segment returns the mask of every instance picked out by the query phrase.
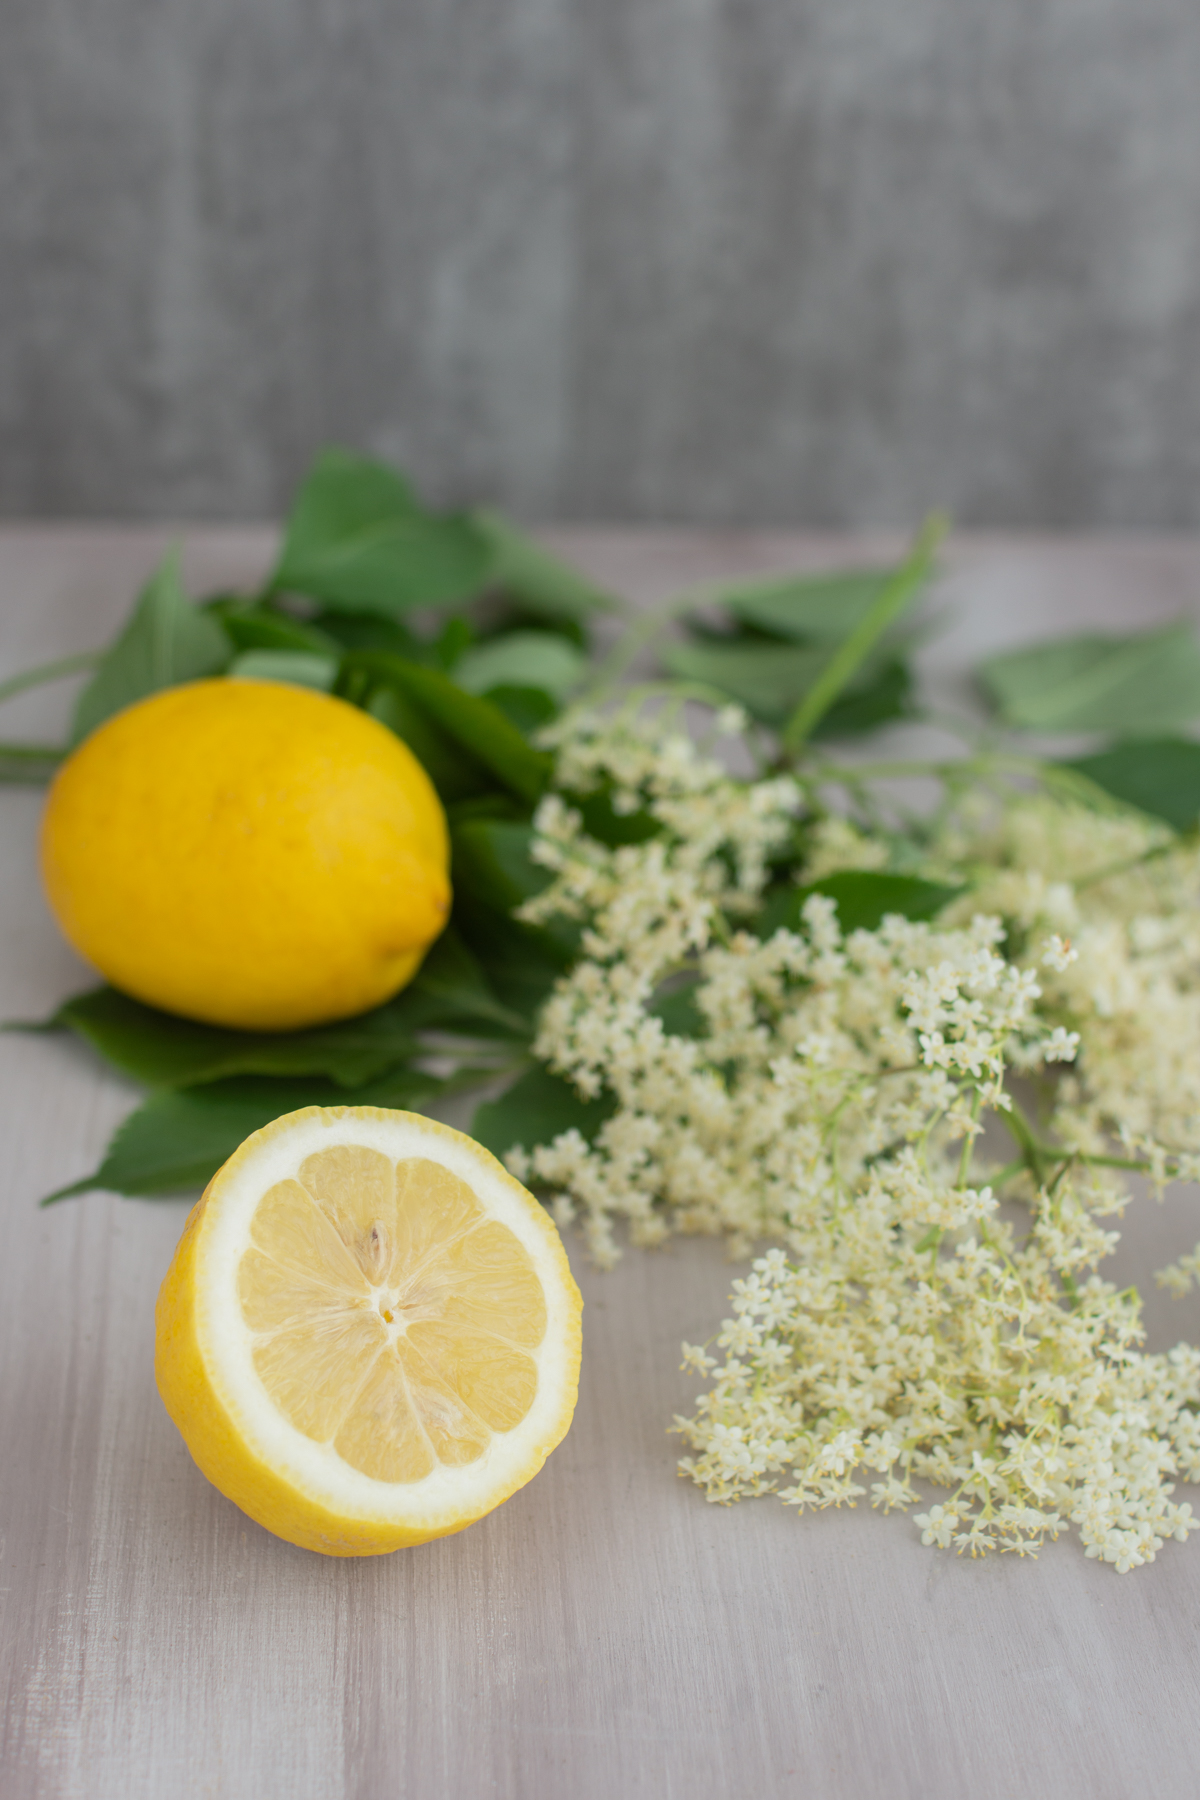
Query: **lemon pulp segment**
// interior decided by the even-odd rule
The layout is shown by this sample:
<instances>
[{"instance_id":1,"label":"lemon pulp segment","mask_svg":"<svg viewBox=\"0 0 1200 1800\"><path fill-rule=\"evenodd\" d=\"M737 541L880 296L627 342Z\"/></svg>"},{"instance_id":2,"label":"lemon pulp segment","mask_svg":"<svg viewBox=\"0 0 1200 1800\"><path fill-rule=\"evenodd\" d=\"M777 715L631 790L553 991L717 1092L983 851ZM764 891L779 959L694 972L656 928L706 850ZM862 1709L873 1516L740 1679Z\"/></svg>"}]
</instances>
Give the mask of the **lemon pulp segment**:
<instances>
[{"instance_id":1,"label":"lemon pulp segment","mask_svg":"<svg viewBox=\"0 0 1200 1800\"><path fill-rule=\"evenodd\" d=\"M253 1363L276 1408L305 1436L330 1444L344 1462L379 1481L419 1482L439 1464L453 1467L478 1460L495 1431L508 1431L526 1415L537 1387L537 1366L529 1354L545 1336L546 1308L532 1260L507 1226L488 1219L469 1186L445 1167L424 1158L404 1158L395 1165L379 1151L353 1143L308 1155L295 1178L275 1184L258 1204L237 1278L242 1315L254 1336Z\"/></svg>"}]
</instances>

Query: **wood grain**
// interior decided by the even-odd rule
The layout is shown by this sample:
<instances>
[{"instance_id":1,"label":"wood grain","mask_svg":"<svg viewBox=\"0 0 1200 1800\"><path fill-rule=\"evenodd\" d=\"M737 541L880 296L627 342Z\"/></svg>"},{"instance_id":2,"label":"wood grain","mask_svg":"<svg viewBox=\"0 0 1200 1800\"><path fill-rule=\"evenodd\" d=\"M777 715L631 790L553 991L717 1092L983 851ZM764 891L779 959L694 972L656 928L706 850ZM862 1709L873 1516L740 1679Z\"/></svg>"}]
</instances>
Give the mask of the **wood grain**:
<instances>
[{"instance_id":1,"label":"wood grain","mask_svg":"<svg viewBox=\"0 0 1200 1800\"><path fill-rule=\"evenodd\" d=\"M1195 1800L1200 1739L1200 1544L1167 1546L1153 1567L1119 1578L1063 1539L1033 1562L960 1560L923 1549L911 1521L856 1510L800 1520L772 1499L718 1510L675 1476L670 1417L692 1399L695 1381L678 1373L678 1342L711 1334L733 1273L715 1244L684 1242L597 1275L569 1245L586 1301L583 1388L574 1428L536 1482L460 1537L374 1561L330 1562L275 1541L204 1483L162 1410L152 1380L152 1305L182 1222L183 1206L94 1196L40 1213L37 1197L91 1167L133 1092L59 1038L0 1037L4 1131L4 1250L0 1260L0 1595L5 1706L0 1749L3 1800L155 1800L169 1793L223 1800L730 1800L737 1795L821 1800ZM949 696L974 648L1091 618L1151 621L1200 598L1200 546L1181 542L1086 543L979 540L954 547L948 588L962 614L929 658L930 681ZM1 672L103 640L165 539L162 531L0 531ZM33 869L39 795L0 792L0 1017L38 1016L85 977L45 915ZM682 581L847 554L852 547L809 539L582 533L567 540L597 574L648 600ZM1138 1278L1200 1235L1194 1194L1131 1213L1121 1260ZM266 532L191 532L188 571L196 583L254 575L270 552ZM1155 1341L1200 1335L1200 1307L1152 1298ZM47 713L45 699L12 723L32 732Z\"/></svg>"}]
</instances>

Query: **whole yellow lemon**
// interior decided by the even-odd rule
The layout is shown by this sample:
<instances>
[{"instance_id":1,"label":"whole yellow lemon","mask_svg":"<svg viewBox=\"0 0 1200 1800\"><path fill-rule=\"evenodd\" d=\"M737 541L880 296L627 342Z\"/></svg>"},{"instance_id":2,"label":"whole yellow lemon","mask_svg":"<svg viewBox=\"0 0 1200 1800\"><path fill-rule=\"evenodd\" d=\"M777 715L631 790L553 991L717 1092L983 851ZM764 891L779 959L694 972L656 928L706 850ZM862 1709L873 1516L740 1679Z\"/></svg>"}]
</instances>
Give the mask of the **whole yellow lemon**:
<instances>
[{"instance_id":1,"label":"whole yellow lemon","mask_svg":"<svg viewBox=\"0 0 1200 1800\"><path fill-rule=\"evenodd\" d=\"M384 1002L410 979L447 920L450 901L447 822L423 767L397 737L362 711L324 693L269 681L212 678L159 692L107 720L64 762L51 787L42 829L41 866L49 902L67 938L114 986L149 1004L211 1024L254 1030L294 1029L349 1016Z\"/></svg>"}]
</instances>

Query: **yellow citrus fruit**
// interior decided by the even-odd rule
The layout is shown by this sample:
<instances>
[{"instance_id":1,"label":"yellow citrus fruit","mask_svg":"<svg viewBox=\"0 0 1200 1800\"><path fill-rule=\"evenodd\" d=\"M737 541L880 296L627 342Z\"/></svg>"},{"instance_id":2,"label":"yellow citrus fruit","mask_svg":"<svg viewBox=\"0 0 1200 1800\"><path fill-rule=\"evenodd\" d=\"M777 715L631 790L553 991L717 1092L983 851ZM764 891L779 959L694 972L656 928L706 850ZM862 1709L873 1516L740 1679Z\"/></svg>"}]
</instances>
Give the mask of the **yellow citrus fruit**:
<instances>
[{"instance_id":1,"label":"yellow citrus fruit","mask_svg":"<svg viewBox=\"0 0 1200 1800\"><path fill-rule=\"evenodd\" d=\"M448 838L442 807L422 767L398 737L362 711L324 693L271 681L212 679L167 689L135 704L103 723L62 765L50 790L42 831L42 874L50 904L67 938L113 985L149 1004L215 1025L284 1031L352 1015L384 1002L410 979L449 915Z\"/></svg>"},{"instance_id":2,"label":"yellow citrus fruit","mask_svg":"<svg viewBox=\"0 0 1200 1800\"><path fill-rule=\"evenodd\" d=\"M556 1229L538 1202L487 1152L463 1134L416 1115L367 1107L309 1108L285 1116L251 1136L217 1173L189 1219L157 1304L156 1375L160 1392L197 1465L219 1490L270 1531L297 1545L338 1556L379 1554L458 1531L498 1505L534 1476L568 1429L578 1390L581 1301Z\"/></svg>"}]
</instances>

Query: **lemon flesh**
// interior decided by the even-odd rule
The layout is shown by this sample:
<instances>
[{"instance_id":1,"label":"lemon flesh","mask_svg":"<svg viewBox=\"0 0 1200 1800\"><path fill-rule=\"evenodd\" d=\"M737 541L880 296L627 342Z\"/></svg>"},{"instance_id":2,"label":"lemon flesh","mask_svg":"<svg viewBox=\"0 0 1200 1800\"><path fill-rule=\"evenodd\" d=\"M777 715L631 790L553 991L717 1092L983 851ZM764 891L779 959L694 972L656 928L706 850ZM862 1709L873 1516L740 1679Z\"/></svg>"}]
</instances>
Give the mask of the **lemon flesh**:
<instances>
[{"instance_id":1,"label":"lemon flesh","mask_svg":"<svg viewBox=\"0 0 1200 1800\"><path fill-rule=\"evenodd\" d=\"M189 1220L157 1305L156 1374L161 1396L200 1468L221 1491L271 1532L307 1548L337 1555L377 1554L457 1531L495 1507L535 1474L570 1424L577 1391L581 1304L558 1234L542 1208L486 1151L462 1134L413 1114L349 1107L303 1109L255 1133L218 1172Z\"/></svg>"},{"instance_id":2,"label":"lemon flesh","mask_svg":"<svg viewBox=\"0 0 1200 1800\"><path fill-rule=\"evenodd\" d=\"M450 912L448 835L443 810L424 769L400 739L362 711L328 695L276 682L212 679L157 692L103 723L62 765L50 790L42 831L41 858L46 895L66 937L113 985L149 1004L212 1024L259 1031L301 1028L362 1012L388 999L412 977Z\"/></svg>"}]
</instances>

